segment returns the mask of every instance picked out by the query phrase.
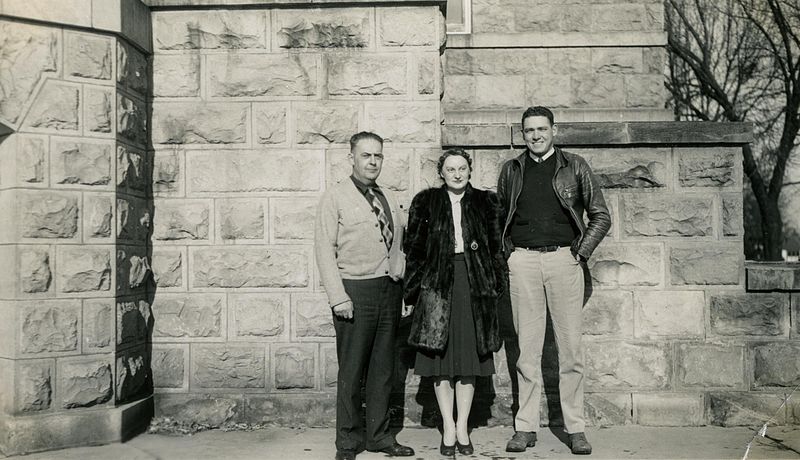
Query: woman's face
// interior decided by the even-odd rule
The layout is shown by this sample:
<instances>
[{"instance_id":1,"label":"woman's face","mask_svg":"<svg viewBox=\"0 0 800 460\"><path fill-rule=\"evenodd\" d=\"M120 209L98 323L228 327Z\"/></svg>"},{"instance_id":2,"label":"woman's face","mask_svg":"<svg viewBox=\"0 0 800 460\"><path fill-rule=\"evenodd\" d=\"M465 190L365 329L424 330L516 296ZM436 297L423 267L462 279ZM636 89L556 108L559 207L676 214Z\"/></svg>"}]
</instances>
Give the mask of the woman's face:
<instances>
[{"instance_id":1,"label":"woman's face","mask_svg":"<svg viewBox=\"0 0 800 460\"><path fill-rule=\"evenodd\" d=\"M470 167L466 158L458 155L451 155L446 158L443 164L441 174L449 190L453 192L462 192L466 187L470 178Z\"/></svg>"}]
</instances>

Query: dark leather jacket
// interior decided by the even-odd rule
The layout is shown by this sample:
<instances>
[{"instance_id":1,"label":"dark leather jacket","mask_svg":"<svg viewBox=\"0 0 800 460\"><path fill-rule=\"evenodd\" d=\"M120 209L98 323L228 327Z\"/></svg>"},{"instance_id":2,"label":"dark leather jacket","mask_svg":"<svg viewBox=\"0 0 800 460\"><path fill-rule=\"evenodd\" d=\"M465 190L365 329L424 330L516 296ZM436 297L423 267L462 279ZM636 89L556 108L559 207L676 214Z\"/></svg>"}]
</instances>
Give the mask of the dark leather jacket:
<instances>
[{"instance_id":1,"label":"dark leather jacket","mask_svg":"<svg viewBox=\"0 0 800 460\"><path fill-rule=\"evenodd\" d=\"M611 218L599 184L591 169L583 158L555 147L556 169L552 184L561 206L570 211L570 215L580 232L579 236L572 242L571 249L573 253L581 255L585 260L589 258L597 246L606 235L611 225ZM528 154L527 150L520 155L506 162L503 166L498 180L497 193L504 210L505 222L503 228L503 239L505 256L509 257L514 248L508 231L517 207L517 201L522 190L524 163ZM584 211L588 217L588 225L583 221Z\"/></svg>"}]
</instances>

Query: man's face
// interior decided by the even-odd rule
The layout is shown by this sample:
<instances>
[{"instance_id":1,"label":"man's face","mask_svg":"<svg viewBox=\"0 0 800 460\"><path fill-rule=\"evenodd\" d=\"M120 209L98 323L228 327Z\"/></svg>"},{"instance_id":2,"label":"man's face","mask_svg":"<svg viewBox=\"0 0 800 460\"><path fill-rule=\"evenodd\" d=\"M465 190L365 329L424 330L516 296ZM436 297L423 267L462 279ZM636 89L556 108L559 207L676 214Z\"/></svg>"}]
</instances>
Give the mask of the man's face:
<instances>
[{"instance_id":1,"label":"man's face","mask_svg":"<svg viewBox=\"0 0 800 460\"><path fill-rule=\"evenodd\" d=\"M525 118L522 127L524 140L527 147L530 151L538 156L546 154L553 147L553 140L557 130L555 126L551 126L547 117L543 116L533 116Z\"/></svg>"},{"instance_id":2,"label":"man's face","mask_svg":"<svg viewBox=\"0 0 800 460\"><path fill-rule=\"evenodd\" d=\"M382 147L381 143L374 139L367 138L359 141L349 155L351 163L353 167L353 174L356 179L365 184L373 184L381 173L383 158Z\"/></svg>"}]
</instances>

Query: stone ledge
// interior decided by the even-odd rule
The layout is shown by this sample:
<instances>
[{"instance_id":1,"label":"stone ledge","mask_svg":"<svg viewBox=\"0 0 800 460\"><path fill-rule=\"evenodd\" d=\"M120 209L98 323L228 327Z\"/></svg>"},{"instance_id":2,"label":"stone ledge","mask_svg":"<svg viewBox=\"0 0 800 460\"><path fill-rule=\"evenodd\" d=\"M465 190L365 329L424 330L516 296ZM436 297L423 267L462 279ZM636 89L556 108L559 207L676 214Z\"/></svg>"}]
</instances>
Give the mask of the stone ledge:
<instances>
[{"instance_id":1,"label":"stone ledge","mask_svg":"<svg viewBox=\"0 0 800 460\"><path fill-rule=\"evenodd\" d=\"M800 291L800 264L796 263L780 262L763 262L749 261L745 263L746 277L746 287L748 291Z\"/></svg>"},{"instance_id":2,"label":"stone ledge","mask_svg":"<svg viewBox=\"0 0 800 460\"><path fill-rule=\"evenodd\" d=\"M644 46L662 47L667 44L667 32L643 32L621 31L604 33L590 32L562 32L482 33L477 33L465 35L447 35L447 48L484 48L507 47L519 48L536 47L556 47L560 48L584 46L599 47Z\"/></svg>"},{"instance_id":3,"label":"stone ledge","mask_svg":"<svg viewBox=\"0 0 800 460\"><path fill-rule=\"evenodd\" d=\"M635 121L637 122L600 122L558 123L559 129L556 143L561 146L620 145L636 144L641 145L668 144L677 145L710 144L718 145L743 144L752 142L752 123L669 122ZM523 145L519 123L512 124L446 124L442 126L442 146L486 147L491 146L519 146Z\"/></svg>"},{"instance_id":4,"label":"stone ledge","mask_svg":"<svg viewBox=\"0 0 800 460\"><path fill-rule=\"evenodd\" d=\"M104 444L125 441L146 429L153 415L153 396L118 407L73 412L63 412L32 416L0 418L0 453L8 456L80 446Z\"/></svg>"}]
</instances>

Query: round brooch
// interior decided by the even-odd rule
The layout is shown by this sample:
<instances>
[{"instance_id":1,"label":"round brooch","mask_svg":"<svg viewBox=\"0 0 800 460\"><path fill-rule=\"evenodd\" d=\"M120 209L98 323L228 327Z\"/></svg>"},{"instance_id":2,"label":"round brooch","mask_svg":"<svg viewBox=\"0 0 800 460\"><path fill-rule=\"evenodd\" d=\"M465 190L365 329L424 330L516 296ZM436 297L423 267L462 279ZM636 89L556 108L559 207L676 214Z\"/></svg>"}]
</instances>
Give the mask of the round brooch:
<instances>
[{"instance_id":1,"label":"round brooch","mask_svg":"<svg viewBox=\"0 0 800 460\"><path fill-rule=\"evenodd\" d=\"M470 249L474 251L478 249L478 243L476 241L472 241L470 245Z\"/></svg>"}]
</instances>

